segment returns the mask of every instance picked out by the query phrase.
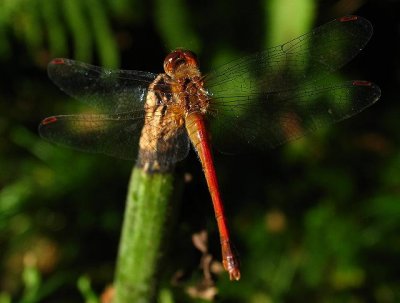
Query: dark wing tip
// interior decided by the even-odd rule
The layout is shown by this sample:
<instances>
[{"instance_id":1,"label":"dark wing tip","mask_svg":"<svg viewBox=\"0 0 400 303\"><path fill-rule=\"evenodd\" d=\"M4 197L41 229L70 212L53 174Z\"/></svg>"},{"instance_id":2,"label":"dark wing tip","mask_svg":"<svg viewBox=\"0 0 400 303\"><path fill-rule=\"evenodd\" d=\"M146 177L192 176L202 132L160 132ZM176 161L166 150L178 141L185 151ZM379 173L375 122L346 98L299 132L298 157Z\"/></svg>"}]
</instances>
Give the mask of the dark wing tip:
<instances>
[{"instance_id":1,"label":"dark wing tip","mask_svg":"<svg viewBox=\"0 0 400 303\"><path fill-rule=\"evenodd\" d=\"M66 64L66 59L62 58L56 58L52 60L49 64L50 65L59 65Z\"/></svg>"},{"instance_id":2,"label":"dark wing tip","mask_svg":"<svg viewBox=\"0 0 400 303\"><path fill-rule=\"evenodd\" d=\"M42 120L40 124L40 125L44 125L43 126L48 124L57 122L57 120L58 120L56 116L50 116L52 117L48 117Z\"/></svg>"},{"instance_id":3,"label":"dark wing tip","mask_svg":"<svg viewBox=\"0 0 400 303\"><path fill-rule=\"evenodd\" d=\"M68 62L68 59L60 58L56 58L49 62L49 63L47 67L47 71L49 78L53 80L53 82L55 82L53 76L59 74L60 72Z\"/></svg>"},{"instance_id":4,"label":"dark wing tip","mask_svg":"<svg viewBox=\"0 0 400 303\"><path fill-rule=\"evenodd\" d=\"M69 59L63 58L55 58L48 63L47 70L49 74L50 75L52 71L57 69L61 69L70 65L74 61Z\"/></svg>"},{"instance_id":5,"label":"dark wing tip","mask_svg":"<svg viewBox=\"0 0 400 303\"><path fill-rule=\"evenodd\" d=\"M338 19L340 23L341 22L346 22L355 21L359 19L361 17L354 15L346 15L348 16L344 16Z\"/></svg>"},{"instance_id":6,"label":"dark wing tip","mask_svg":"<svg viewBox=\"0 0 400 303\"><path fill-rule=\"evenodd\" d=\"M372 82L363 80L354 80L352 84L354 85L352 86L362 86L367 88L371 90L369 101L371 101L371 105L372 104L376 102L380 99L381 95L381 91L379 86Z\"/></svg>"},{"instance_id":7,"label":"dark wing tip","mask_svg":"<svg viewBox=\"0 0 400 303\"><path fill-rule=\"evenodd\" d=\"M342 23L356 23L359 28L371 37L373 33L373 27L370 21L360 16L352 15L347 15L349 16L344 16L336 20Z\"/></svg>"},{"instance_id":8,"label":"dark wing tip","mask_svg":"<svg viewBox=\"0 0 400 303\"><path fill-rule=\"evenodd\" d=\"M79 62L70 59L62 58L55 58L49 62L47 67L48 75L51 77L54 73L58 73L64 69L69 69L74 63L75 61L75 64Z\"/></svg>"},{"instance_id":9,"label":"dark wing tip","mask_svg":"<svg viewBox=\"0 0 400 303\"><path fill-rule=\"evenodd\" d=\"M41 121L38 127L38 131L41 137L45 139L50 140L50 135L49 130L53 128L52 125L58 122L58 118L55 116L51 116L46 118Z\"/></svg>"},{"instance_id":10,"label":"dark wing tip","mask_svg":"<svg viewBox=\"0 0 400 303\"><path fill-rule=\"evenodd\" d=\"M365 26L366 25L371 25L370 21L360 16L354 15L346 15L348 16L344 16L337 19L336 20L343 23L352 22L361 24Z\"/></svg>"}]
</instances>

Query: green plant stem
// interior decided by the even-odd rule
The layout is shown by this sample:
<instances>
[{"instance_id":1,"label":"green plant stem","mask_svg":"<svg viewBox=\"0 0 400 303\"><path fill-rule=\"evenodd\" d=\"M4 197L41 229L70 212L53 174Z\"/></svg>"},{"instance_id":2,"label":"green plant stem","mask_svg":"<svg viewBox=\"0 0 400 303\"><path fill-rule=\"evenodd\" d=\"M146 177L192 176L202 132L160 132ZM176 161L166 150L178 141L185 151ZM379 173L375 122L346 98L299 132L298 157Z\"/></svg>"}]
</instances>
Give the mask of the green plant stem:
<instances>
[{"instance_id":1,"label":"green plant stem","mask_svg":"<svg viewBox=\"0 0 400 303\"><path fill-rule=\"evenodd\" d=\"M165 250L166 239L171 222L173 210L177 204L178 199L173 199L175 183L173 173L154 173L150 174L135 166L132 173L128 193L118 257L116 274L114 283L115 291L114 303L147 302L154 302L157 294L158 278L161 266L161 257Z\"/></svg>"}]
</instances>

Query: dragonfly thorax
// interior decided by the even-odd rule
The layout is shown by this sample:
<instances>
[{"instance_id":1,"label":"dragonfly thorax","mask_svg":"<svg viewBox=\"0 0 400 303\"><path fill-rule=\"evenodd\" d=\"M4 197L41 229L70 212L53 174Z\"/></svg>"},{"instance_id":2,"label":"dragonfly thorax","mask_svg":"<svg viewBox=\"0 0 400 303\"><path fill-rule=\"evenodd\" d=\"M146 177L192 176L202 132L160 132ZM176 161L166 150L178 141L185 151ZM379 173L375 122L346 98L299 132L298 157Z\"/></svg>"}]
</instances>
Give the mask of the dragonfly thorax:
<instances>
[{"instance_id":1,"label":"dragonfly thorax","mask_svg":"<svg viewBox=\"0 0 400 303\"><path fill-rule=\"evenodd\" d=\"M199 69L199 65L196 55L190 51L181 49L177 49L167 55L164 61L165 79L166 83L168 83L172 94L172 105L169 110L173 109L174 112L184 114L181 116L186 116L194 112L205 114L209 103L209 97L206 90L204 89L203 78Z\"/></svg>"}]
</instances>

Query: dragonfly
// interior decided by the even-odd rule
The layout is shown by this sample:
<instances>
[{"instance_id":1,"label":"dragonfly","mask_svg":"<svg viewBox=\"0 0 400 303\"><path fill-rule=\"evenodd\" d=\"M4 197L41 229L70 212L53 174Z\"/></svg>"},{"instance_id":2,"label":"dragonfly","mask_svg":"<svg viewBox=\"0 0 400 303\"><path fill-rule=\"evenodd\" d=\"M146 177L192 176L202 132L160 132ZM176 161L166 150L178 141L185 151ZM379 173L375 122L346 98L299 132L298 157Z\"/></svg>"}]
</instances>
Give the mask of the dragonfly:
<instances>
[{"instance_id":1,"label":"dragonfly","mask_svg":"<svg viewBox=\"0 0 400 303\"><path fill-rule=\"evenodd\" d=\"M198 57L189 50L177 49L168 54L164 61L164 73L155 73L131 70L115 70L99 67L68 59L54 59L48 66L48 73L53 82L67 94L84 102L92 108L93 113L52 116L44 119L39 126L40 135L51 142L83 151L101 153L123 159L137 159L137 166L149 172L160 172L169 170L177 162L185 158L192 144L202 165L213 205L220 238L223 265L231 280L239 280L241 276L239 260L232 243L213 161L212 145L223 152L233 153L250 148L263 149L277 146L300 137L309 132L355 115L378 100L380 96L380 88L370 81L356 80L339 82L330 80L329 76L352 59L361 51L372 36L373 29L370 21L358 16L345 16L329 22L285 43L230 62L203 75L200 71Z\"/></svg>"}]
</instances>

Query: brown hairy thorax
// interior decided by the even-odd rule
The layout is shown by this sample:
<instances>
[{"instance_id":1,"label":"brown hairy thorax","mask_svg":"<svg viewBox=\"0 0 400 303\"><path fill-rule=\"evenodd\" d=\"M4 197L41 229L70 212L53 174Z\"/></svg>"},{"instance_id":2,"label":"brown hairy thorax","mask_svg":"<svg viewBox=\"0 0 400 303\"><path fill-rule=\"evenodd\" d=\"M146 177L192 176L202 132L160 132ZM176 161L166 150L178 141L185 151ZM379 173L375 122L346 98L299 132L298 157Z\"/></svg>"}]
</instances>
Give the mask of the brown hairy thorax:
<instances>
[{"instance_id":1,"label":"brown hairy thorax","mask_svg":"<svg viewBox=\"0 0 400 303\"><path fill-rule=\"evenodd\" d=\"M188 115L195 112L205 114L209 103L209 97L203 86L203 81L196 55L192 52L187 50L177 49L168 54L164 61L165 74L159 74L149 87L144 107L145 109L145 120L139 143L139 153L137 165L148 172L167 171L171 169L176 161L170 161L174 156L178 136L185 135L185 120Z\"/></svg>"}]
</instances>

